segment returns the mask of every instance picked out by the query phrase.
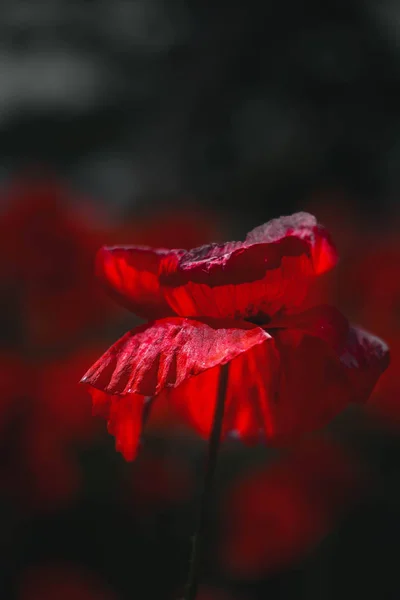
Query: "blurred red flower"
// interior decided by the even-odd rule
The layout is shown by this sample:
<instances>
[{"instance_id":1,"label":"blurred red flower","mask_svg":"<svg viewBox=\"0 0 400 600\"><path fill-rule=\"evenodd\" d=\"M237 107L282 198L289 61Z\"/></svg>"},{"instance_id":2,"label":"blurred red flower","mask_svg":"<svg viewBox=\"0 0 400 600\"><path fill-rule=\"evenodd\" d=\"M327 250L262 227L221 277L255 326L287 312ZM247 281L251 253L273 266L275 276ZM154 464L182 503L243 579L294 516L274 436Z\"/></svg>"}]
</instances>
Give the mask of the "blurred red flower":
<instances>
[{"instance_id":1,"label":"blurred red flower","mask_svg":"<svg viewBox=\"0 0 400 600\"><path fill-rule=\"evenodd\" d=\"M99 424L92 416L90 396L78 383L79 376L85 368L89 366L98 352L93 348L83 348L78 353L44 362L27 361L11 355L5 355L1 363L0 378L2 407L0 421L3 446L1 468L4 492L8 494L19 504L30 510L42 510L53 509L70 502L80 489L80 473L76 458L76 447L92 441L99 428ZM63 381L63 387L59 386L60 377Z\"/></svg>"},{"instance_id":2,"label":"blurred red flower","mask_svg":"<svg viewBox=\"0 0 400 600\"><path fill-rule=\"evenodd\" d=\"M23 572L19 584L16 599L21 600L62 600L115 600L116 596L98 576L80 567L66 563L54 564L35 566L31 567Z\"/></svg>"},{"instance_id":3,"label":"blurred red flower","mask_svg":"<svg viewBox=\"0 0 400 600\"><path fill-rule=\"evenodd\" d=\"M130 460L136 455L141 430L146 397L156 396L154 407L166 403L201 435L207 438L211 428L221 366L230 362L223 436L235 431L245 441L259 440L260 432L270 441L280 441L323 426L349 403L365 401L388 362L388 350L383 342L359 329L350 327L344 317L334 308L322 305L299 313L312 278L334 266L338 257L327 233L307 212L299 214L274 220L250 232L245 241L205 246L190 251L127 247L102 248L97 255L97 272L111 293L138 315L156 320L128 332L95 363L82 380L91 386L95 409L108 418L110 432L116 436L117 448Z\"/></svg>"},{"instance_id":4,"label":"blurred red flower","mask_svg":"<svg viewBox=\"0 0 400 600\"><path fill-rule=\"evenodd\" d=\"M91 443L99 431L99 422L93 417L89 394L77 384L79 376L97 353L95 346L81 348L76 352L36 366L36 392L34 396L31 416L27 423L21 442L21 453L24 458L26 473L26 482L21 489L26 485L30 486L30 507L39 509L54 508L71 501L80 490L81 476L76 451L77 447L84 447ZM58 386L61 379L64 386Z\"/></svg>"},{"instance_id":5,"label":"blurred red flower","mask_svg":"<svg viewBox=\"0 0 400 600\"><path fill-rule=\"evenodd\" d=\"M52 344L73 339L80 331L100 322L106 311L112 308L99 291L93 276L93 256L107 233L105 228L83 209L88 204L81 199L79 208L71 201L77 200L70 190L50 177L37 176L18 180L2 193L5 210L0 219L0 226L3 250L0 266L2 273L2 284L17 303L23 323L24 341L34 346L38 344Z\"/></svg>"},{"instance_id":6,"label":"blurred red flower","mask_svg":"<svg viewBox=\"0 0 400 600\"><path fill-rule=\"evenodd\" d=\"M324 440L312 439L272 463L244 474L226 489L221 506L221 526L220 557L225 568L236 576L252 578L287 567L295 561L301 560L309 552L333 529L335 525L360 497L366 488L367 480L358 463L341 448Z\"/></svg>"}]
</instances>

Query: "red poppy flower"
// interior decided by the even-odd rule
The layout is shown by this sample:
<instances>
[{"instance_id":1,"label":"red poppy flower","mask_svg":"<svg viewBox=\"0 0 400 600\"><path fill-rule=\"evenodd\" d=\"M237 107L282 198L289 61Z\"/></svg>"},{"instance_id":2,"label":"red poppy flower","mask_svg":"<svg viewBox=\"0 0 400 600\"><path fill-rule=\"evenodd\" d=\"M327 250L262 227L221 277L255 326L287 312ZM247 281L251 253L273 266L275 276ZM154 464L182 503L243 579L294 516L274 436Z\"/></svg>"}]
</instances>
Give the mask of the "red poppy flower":
<instances>
[{"instance_id":1,"label":"red poppy flower","mask_svg":"<svg viewBox=\"0 0 400 600\"><path fill-rule=\"evenodd\" d=\"M321 440L313 439L270 464L257 468L243 475L229 486L225 493L221 513L222 522L220 548L221 561L225 568L239 577L256 577L281 569L302 558L329 534L337 522L357 501L366 487L367 480L356 461L337 445Z\"/></svg>"},{"instance_id":2,"label":"red poppy flower","mask_svg":"<svg viewBox=\"0 0 400 600\"><path fill-rule=\"evenodd\" d=\"M128 332L95 363L82 380L97 390L93 392L95 404L109 419L109 430L116 435L118 448L130 459L135 455L140 434L146 397L155 397L154 406L166 403L199 433L206 437L210 434L221 366L230 363L223 436L233 431L249 442L259 439L261 431L269 441L278 441L323 426L350 402L364 402L387 363L388 353L385 343L356 328L352 328L337 310L324 305L299 313L311 279L336 263L336 252L325 230L307 212L299 214L274 220L250 232L245 241L208 245L190 251L155 249L144 247L103 248L97 256L97 271L109 290L136 313L155 320Z\"/></svg>"}]
</instances>

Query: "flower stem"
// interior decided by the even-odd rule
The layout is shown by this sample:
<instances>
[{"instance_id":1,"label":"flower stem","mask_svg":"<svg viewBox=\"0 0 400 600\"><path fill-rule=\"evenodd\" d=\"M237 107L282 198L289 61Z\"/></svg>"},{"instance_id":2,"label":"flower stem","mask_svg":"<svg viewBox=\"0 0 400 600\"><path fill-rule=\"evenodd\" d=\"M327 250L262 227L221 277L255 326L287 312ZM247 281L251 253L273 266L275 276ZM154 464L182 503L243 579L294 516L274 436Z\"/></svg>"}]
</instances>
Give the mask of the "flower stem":
<instances>
[{"instance_id":1,"label":"flower stem","mask_svg":"<svg viewBox=\"0 0 400 600\"><path fill-rule=\"evenodd\" d=\"M225 405L225 401L228 379L228 364L221 366L218 388L218 392L213 419L212 429L208 446L208 454L203 486L199 510L196 530L193 539L193 543L188 576L184 598L184 600L195 600L198 588L199 570L200 561L204 539L203 536L211 501L219 448L221 440L221 436Z\"/></svg>"}]
</instances>

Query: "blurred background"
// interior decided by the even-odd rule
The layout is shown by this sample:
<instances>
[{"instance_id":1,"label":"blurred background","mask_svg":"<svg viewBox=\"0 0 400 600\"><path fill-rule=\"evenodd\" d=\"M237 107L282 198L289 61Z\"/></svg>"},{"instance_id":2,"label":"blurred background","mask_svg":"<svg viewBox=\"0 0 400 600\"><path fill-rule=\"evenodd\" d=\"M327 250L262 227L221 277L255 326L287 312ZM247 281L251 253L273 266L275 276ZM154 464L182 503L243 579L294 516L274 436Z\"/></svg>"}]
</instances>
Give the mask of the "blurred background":
<instances>
[{"instance_id":1,"label":"blurred background","mask_svg":"<svg viewBox=\"0 0 400 600\"><path fill-rule=\"evenodd\" d=\"M148 433L139 460L127 464L116 450L104 422L91 416L90 397L77 383L89 366L116 339L139 320L107 299L92 275L95 251L103 244L140 244L188 248L223 239L240 239L249 229L269 219L298 210L312 211L331 231L342 258L336 271L325 276L313 292L315 300L337 304L351 319L384 338L392 348L392 365L379 383L366 411L350 411L331 426L329 443L318 441L293 456L278 457L265 448L245 449L232 441L222 451L213 512L207 536L199 600L264 599L399 598L398 551L400 540L400 439L398 435L400 374L395 364L400 353L400 207L400 4L395 0L306 0L209 2L194 0L33 1L3 0L0 11L0 292L0 598L22 600L107 600L179 598L186 575L205 452L204 443L189 433L171 436L169 424Z\"/></svg>"}]
</instances>

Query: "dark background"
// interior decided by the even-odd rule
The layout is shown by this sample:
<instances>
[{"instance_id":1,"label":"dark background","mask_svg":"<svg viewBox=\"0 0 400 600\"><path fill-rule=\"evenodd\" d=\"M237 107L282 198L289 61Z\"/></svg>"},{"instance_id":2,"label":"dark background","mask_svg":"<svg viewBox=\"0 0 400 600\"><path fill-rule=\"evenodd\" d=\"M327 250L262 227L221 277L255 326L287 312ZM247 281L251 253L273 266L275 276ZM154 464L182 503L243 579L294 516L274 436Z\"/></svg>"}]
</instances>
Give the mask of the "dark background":
<instances>
[{"instance_id":1,"label":"dark background","mask_svg":"<svg viewBox=\"0 0 400 600\"><path fill-rule=\"evenodd\" d=\"M268 219L312 206L318 214L334 216L343 206L352 214L352 228L365 223L383 239L390 227L395 239L400 187L400 5L396 0L364 1L347 0L215 1L199 0L26 1L4 0L0 8L0 175L4 190L26 170L45 169L92 199L111 222L122 224L144 212L152 217L189 200L200 210L214 210L221 231L233 237ZM121 483L131 478L131 468L114 449L114 440L102 430L95 442L75 450L83 475L79 496L62 509L24 512L16 502L4 479L0 520L0 599L39 600L61 596L67 581L78 574L75 599L177 598L185 577L197 495L142 518L135 513ZM318 550L289 569L256 581L239 582L222 574L210 558L204 568L204 581L211 589L204 598L215 600L215 589L227 590L228 598L297 598L329 600L336 598L399 598L398 563L400 538L399 473L400 446L396 434L369 430L350 435L351 443L379 473L377 488ZM148 441L156 455L173 451L186 455L193 474L198 474L204 451L202 443L190 440ZM14 436L2 433L2 464L8 464ZM225 456L220 472L237 470L237 457ZM46 570L38 585L25 574L37 568ZM357 237L345 247L349 256L361 251ZM84 587L95 576L99 592ZM57 591L43 591L54 576ZM12 321L8 304L2 315L5 323ZM101 339L111 341L116 337L107 330ZM8 207L7 195L2 195L2 211ZM111 331L124 332L119 322ZM13 457L11 470L20 468ZM388 277L400 277L395 268Z\"/></svg>"},{"instance_id":2,"label":"dark background","mask_svg":"<svg viewBox=\"0 0 400 600\"><path fill-rule=\"evenodd\" d=\"M371 2L353 1L255 2L198 2L168 1L64 2L57 0L50 2L3 2L1 13L1 92L0 119L3 175L34 160L48 162L116 210L143 197L192 194L205 203L218 204L241 214L258 210L253 219L265 218L265 213L286 212L298 207L315 188L343 188L364 209L390 208L397 199L399 183L398 171L399 89L398 2Z\"/></svg>"}]
</instances>

